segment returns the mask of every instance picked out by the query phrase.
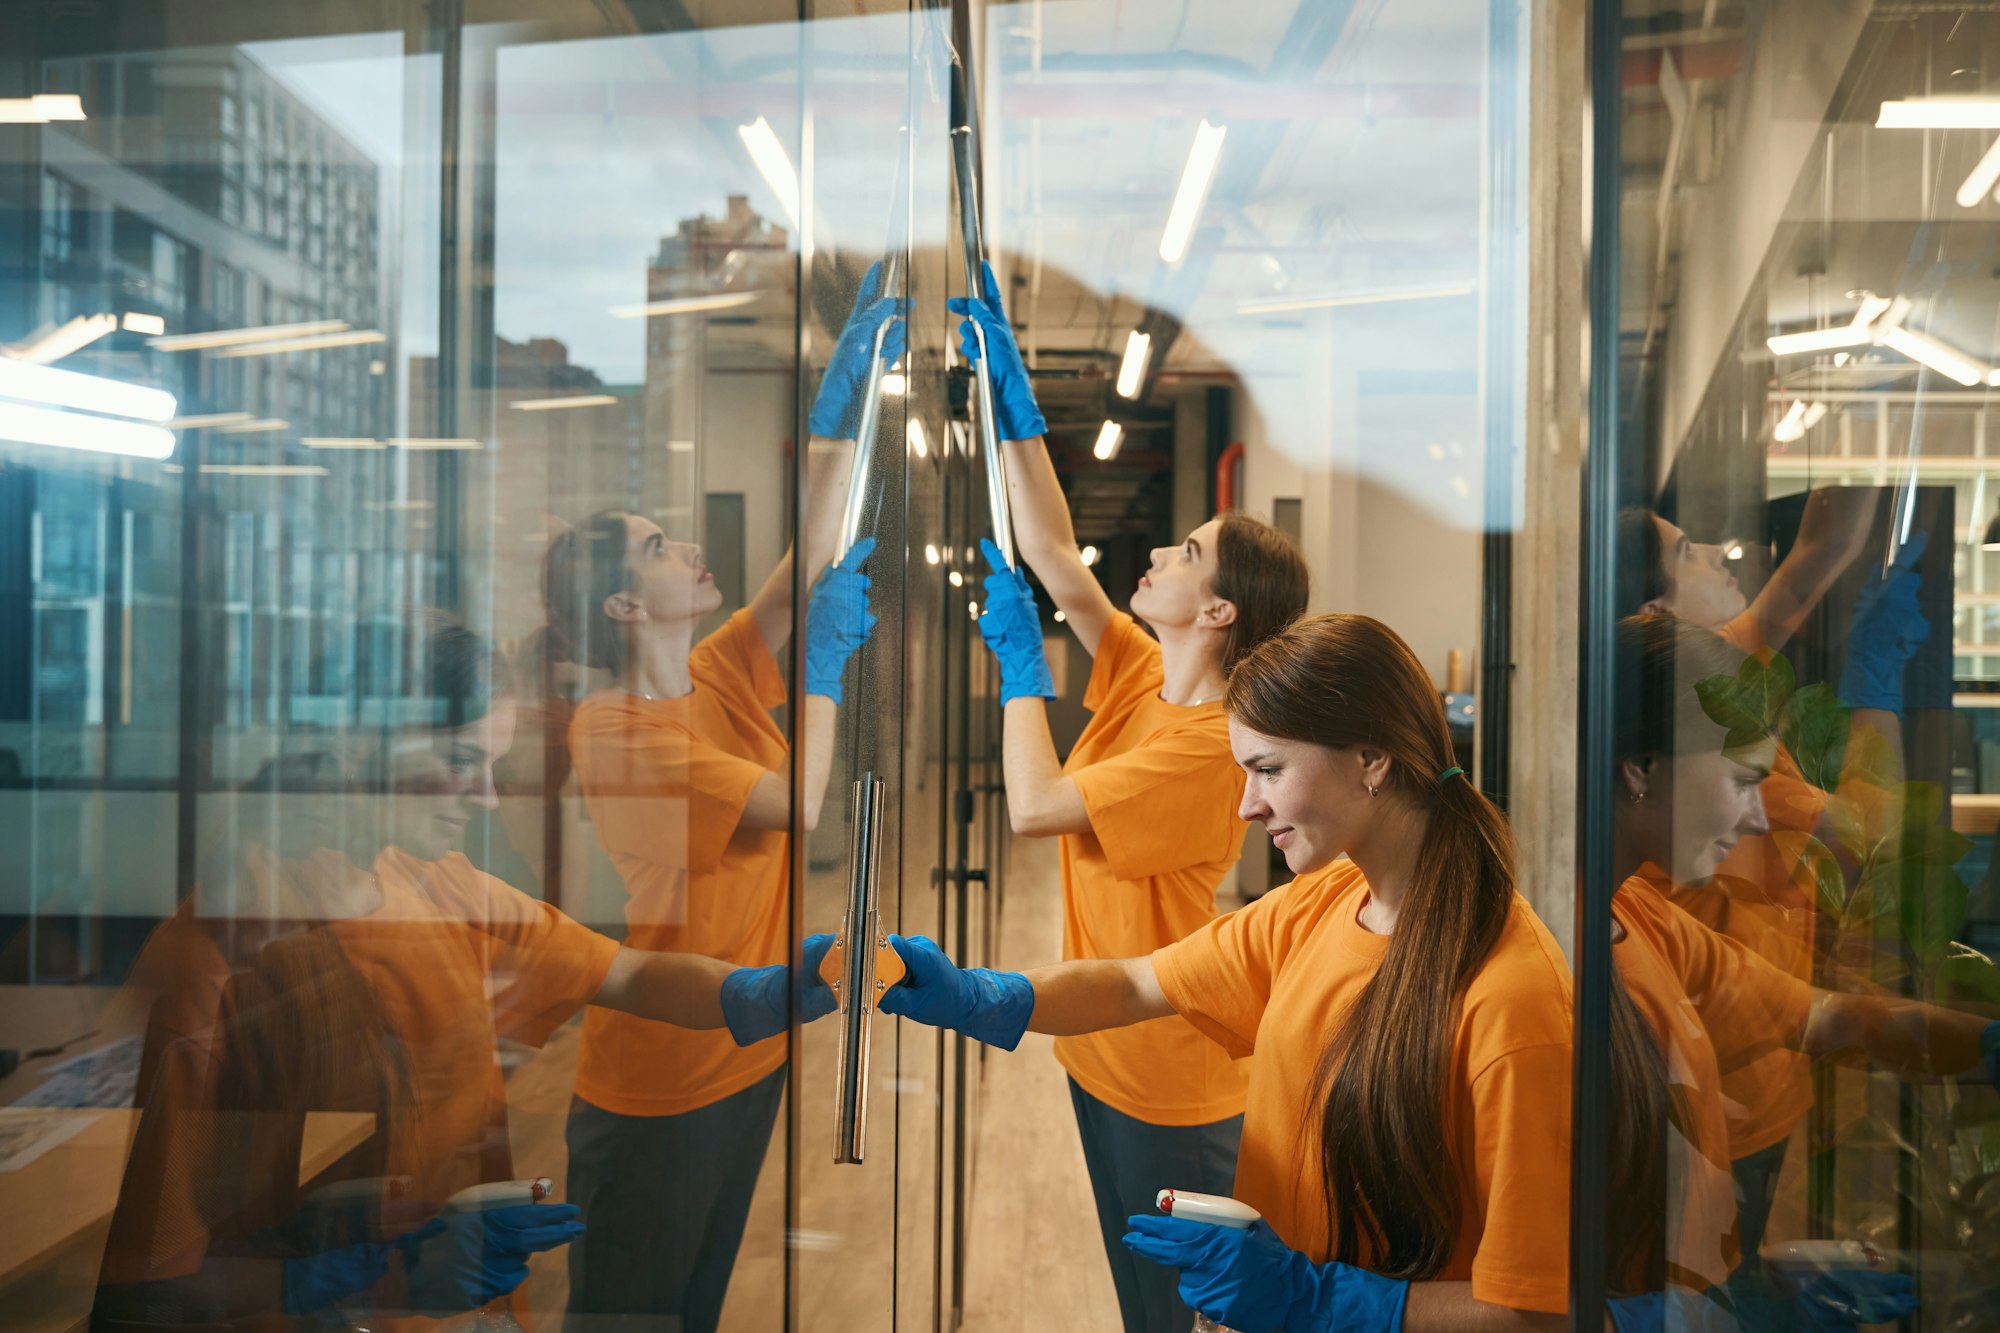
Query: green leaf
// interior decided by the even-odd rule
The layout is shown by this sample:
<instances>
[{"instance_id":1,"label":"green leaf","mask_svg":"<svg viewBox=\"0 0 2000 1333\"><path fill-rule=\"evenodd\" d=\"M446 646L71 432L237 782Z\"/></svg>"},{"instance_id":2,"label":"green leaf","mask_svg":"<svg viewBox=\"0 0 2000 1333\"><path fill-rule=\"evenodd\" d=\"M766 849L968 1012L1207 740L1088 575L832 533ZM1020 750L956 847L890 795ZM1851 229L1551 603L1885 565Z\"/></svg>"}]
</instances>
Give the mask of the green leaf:
<instances>
[{"instance_id":1,"label":"green leaf","mask_svg":"<svg viewBox=\"0 0 2000 1333\"><path fill-rule=\"evenodd\" d=\"M1819 911L1837 920L1845 911L1848 899L1848 886L1837 859L1829 848L1816 838L1806 835L1801 858L1810 864L1814 877Z\"/></svg>"},{"instance_id":2,"label":"green leaf","mask_svg":"<svg viewBox=\"0 0 2000 1333\"><path fill-rule=\"evenodd\" d=\"M2000 969L1985 955L1954 942L1939 972L1944 986L1943 995L1948 1000L1977 999L2000 1005Z\"/></svg>"},{"instance_id":3,"label":"green leaf","mask_svg":"<svg viewBox=\"0 0 2000 1333\"><path fill-rule=\"evenodd\" d=\"M1777 724L1780 737L1809 783L1832 792L1838 784L1850 730L1851 712L1839 699L1834 687L1821 682L1791 694Z\"/></svg>"}]
</instances>

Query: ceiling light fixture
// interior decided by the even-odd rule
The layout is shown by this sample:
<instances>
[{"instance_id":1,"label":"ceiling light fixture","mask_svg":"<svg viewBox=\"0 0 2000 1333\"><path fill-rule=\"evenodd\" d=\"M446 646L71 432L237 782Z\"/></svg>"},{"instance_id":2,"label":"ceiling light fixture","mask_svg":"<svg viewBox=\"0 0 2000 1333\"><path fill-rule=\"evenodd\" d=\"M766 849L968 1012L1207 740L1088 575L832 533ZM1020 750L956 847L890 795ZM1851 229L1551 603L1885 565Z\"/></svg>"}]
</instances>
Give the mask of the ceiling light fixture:
<instances>
[{"instance_id":1,"label":"ceiling light fixture","mask_svg":"<svg viewBox=\"0 0 2000 1333\"><path fill-rule=\"evenodd\" d=\"M118 325L117 316L107 313L86 316L77 316L38 338L17 346L8 354L13 360L45 365L58 361L115 330Z\"/></svg>"},{"instance_id":2,"label":"ceiling light fixture","mask_svg":"<svg viewBox=\"0 0 2000 1333\"><path fill-rule=\"evenodd\" d=\"M287 420L266 418L258 419L253 418L240 423L224 425L218 428L218 433L228 435L267 433L288 429L290 424Z\"/></svg>"},{"instance_id":3,"label":"ceiling light fixture","mask_svg":"<svg viewBox=\"0 0 2000 1333\"><path fill-rule=\"evenodd\" d=\"M1216 168L1222 143L1226 133L1226 126L1215 126L1204 118L1197 127L1159 246L1159 257L1168 264L1178 264L1185 256Z\"/></svg>"},{"instance_id":4,"label":"ceiling light fixture","mask_svg":"<svg viewBox=\"0 0 2000 1333\"><path fill-rule=\"evenodd\" d=\"M601 394L553 398L519 400L509 405L515 410L536 412L613 405L618 401L614 396Z\"/></svg>"},{"instance_id":5,"label":"ceiling light fixture","mask_svg":"<svg viewBox=\"0 0 2000 1333\"><path fill-rule=\"evenodd\" d=\"M738 133L758 171L772 191L794 231L800 228L800 189L798 175L778 138L766 118L760 115L752 124L738 126Z\"/></svg>"},{"instance_id":6,"label":"ceiling light fixture","mask_svg":"<svg viewBox=\"0 0 2000 1333\"><path fill-rule=\"evenodd\" d=\"M39 94L28 97L0 99L0 123L25 124L41 124L59 121L82 121L87 119L78 94Z\"/></svg>"},{"instance_id":7,"label":"ceiling light fixture","mask_svg":"<svg viewBox=\"0 0 2000 1333\"><path fill-rule=\"evenodd\" d=\"M1871 294L1863 294L1860 306L1847 325L1769 337L1766 344L1773 354L1781 356L1869 345L1875 339L1870 326L1891 308L1892 300Z\"/></svg>"},{"instance_id":8,"label":"ceiling light fixture","mask_svg":"<svg viewBox=\"0 0 2000 1333\"><path fill-rule=\"evenodd\" d=\"M1101 461L1109 461L1115 457L1121 447L1123 436L1123 428L1119 423L1107 419L1102 426L1093 447L1093 455Z\"/></svg>"},{"instance_id":9,"label":"ceiling light fixture","mask_svg":"<svg viewBox=\"0 0 2000 1333\"><path fill-rule=\"evenodd\" d=\"M611 307L609 313L618 318L663 317L731 309L752 303L762 295L761 291L721 293L663 299L636 305Z\"/></svg>"},{"instance_id":10,"label":"ceiling light fixture","mask_svg":"<svg viewBox=\"0 0 2000 1333\"><path fill-rule=\"evenodd\" d=\"M125 330L147 335L161 335L165 333L165 320L161 315L138 312L125 312L122 317L121 326Z\"/></svg>"},{"instance_id":11,"label":"ceiling light fixture","mask_svg":"<svg viewBox=\"0 0 2000 1333\"><path fill-rule=\"evenodd\" d=\"M1887 329L1881 336L1882 344L1965 386L1979 385L1987 379L1988 370L1927 335L1896 325Z\"/></svg>"},{"instance_id":12,"label":"ceiling light fixture","mask_svg":"<svg viewBox=\"0 0 2000 1333\"><path fill-rule=\"evenodd\" d=\"M177 437L161 425L87 415L25 404L0 402L0 440L158 460L172 456Z\"/></svg>"},{"instance_id":13,"label":"ceiling light fixture","mask_svg":"<svg viewBox=\"0 0 2000 1333\"><path fill-rule=\"evenodd\" d=\"M1882 102L1876 128L1903 129L2000 129L2000 98L1965 99L1947 98L1929 98Z\"/></svg>"},{"instance_id":14,"label":"ceiling light fixture","mask_svg":"<svg viewBox=\"0 0 2000 1333\"><path fill-rule=\"evenodd\" d=\"M171 430L192 430L227 426L254 421L253 413L245 412L222 413L176 417L163 423L164 427Z\"/></svg>"},{"instance_id":15,"label":"ceiling light fixture","mask_svg":"<svg viewBox=\"0 0 2000 1333\"><path fill-rule=\"evenodd\" d=\"M1960 186L1955 201L1962 207L1971 208L1977 206L1986 196L1995 192L2000 183L2000 138L1998 136Z\"/></svg>"},{"instance_id":16,"label":"ceiling light fixture","mask_svg":"<svg viewBox=\"0 0 2000 1333\"><path fill-rule=\"evenodd\" d=\"M1794 399L1787 410L1776 423L1773 429L1773 440L1782 443L1792 443L1804 435L1803 419L1807 403L1802 399Z\"/></svg>"},{"instance_id":17,"label":"ceiling light fixture","mask_svg":"<svg viewBox=\"0 0 2000 1333\"><path fill-rule=\"evenodd\" d=\"M240 476L283 477L321 477L330 475L330 468L320 465L286 464L202 464L199 471L205 473Z\"/></svg>"},{"instance_id":18,"label":"ceiling light fixture","mask_svg":"<svg viewBox=\"0 0 2000 1333\"><path fill-rule=\"evenodd\" d=\"M1129 336L1116 380L1116 393L1128 399L1134 399L1138 397L1150 359L1151 336L1135 329Z\"/></svg>"},{"instance_id":19,"label":"ceiling light fixture","mask_svg":"<svg viewBox=\"0 0 2000 1333\"><path fill-rule=\"evenodd\" d=\"M151 338L148 345L162 351L197 350L261 342L276 339L346 331L351 326L337 319L172 335Z\"/></svg>"},{"instance_id":20,"label":"ceiling light fixture","mask_svg":"<svg viewBox=\"0 0 2000 1333\"><path fill-rule=\"evenodd\" d=\"M1471 283L1438 288L1337 293L1316 297L1283 298L1243 303L1238 306L1238 314L1251 315L1286 313L1318 309L1370 304L1467 296L1474 293L1475 287Z\"/></svg>"},{"instance_id":21,"label":"ceiling light fixture","mask_svg":"<svg viewBox=\"0 0 2000 1333\"><path fill-rule=\"evenodd\" d=\"M377 329L345 332L334 332L225 347L212 353L216 359L234 359L301 351L322 350L342 347L380 343L387 340L388 334Z\"/></svg>"},{"instance_id":22,"label":"ceiling light fixture","mask_svg":"<svg viewBox=\"0 0 2000 1333\"><path fill-rule=\"evenodd\" d=\"M162 424L174 418L177 406L175 395L163 390L37 364L0 358L0 394L40 405L77 409Z\"/></svg>"}]
</instances>

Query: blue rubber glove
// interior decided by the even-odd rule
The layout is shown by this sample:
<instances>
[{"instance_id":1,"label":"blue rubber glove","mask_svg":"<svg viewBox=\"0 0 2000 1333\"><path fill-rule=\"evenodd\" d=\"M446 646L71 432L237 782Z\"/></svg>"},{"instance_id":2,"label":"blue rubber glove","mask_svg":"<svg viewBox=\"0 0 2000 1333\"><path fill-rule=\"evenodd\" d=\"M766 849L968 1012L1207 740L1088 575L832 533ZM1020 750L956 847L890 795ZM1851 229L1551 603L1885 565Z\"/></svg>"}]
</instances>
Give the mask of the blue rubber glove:
<instances>
[{"instance_id":1,"label":"blue rubber glove","mask_svg":"<svg viewBox=\"0 0 2000 1333\"><path fill-rule=\"evenodd\" d=\"M1179 1295L1185 1304L1227 1327L1260 1333L1394 1333L1401 1328L1409 1284L1337 1262L1317 1264L1288 1248L1262 1219L1245 1228L1230 1228L1168 1216L1143 1214L1130 1217L1123 1244L1140 1256L1180 1271Z\"/></svg>"},{"instance_id":2,"label":"blue rubber glove","mask_svg":"<svg viewBox=\"0 0 2000 1333\"><path fill-rule=\"evenodd\" d=\"M1850 628L1847 656L1838 685L1839 697L1851 708L1867 708L1898 712L1902 711L1904 668L1931 631L1918 603L1921 581L1915 567L1927 544L1928 533L1920 530L1903 546L1884 577L1870 576L1858 597Z\"/></svg>"},{"instance_id":3,"label":"blue rubber glove","mask_svg":"<svg viewBox=\"0 0 2000 1333\"><path fill-rule=\"evenodd\" d=\"M479 1308L514 1291L528 1275L527 1260L531 1254L563 1246L585 1233L576 1207L568 1204L523 1204L483 1210L445 1213L405 1239L409 1296L412 1309L440 1315Z\"/></svg>"},{"instance_id":4,"label":"blue rubber glove","mask_svg":"<svg viewBox=\"0 0 2000 1333\"><path fill-rule=\"evenodd\" d=\"M858 290L855 304L831 355L808 417L811 434L828 439L850 439L857 433L861 413L861 401L875 356L875 332L888 322L881 353L885 367L893 365L903 357L907 337L899 298L878 298L881 265L879 261L868 269Z\"/></svg>"},{"instance_id":5,"label":"blue rubber glove","mask_svg":"<svg viewBox=\"0 0 2000 1333\"><path fill-rule=\"evenodd\" d=\"M1002 704L1024 697L1054 698L1056 694L1047 662L1039 614L1031 591L1022 572L1007 565L1001 553L989 538L981 538L981 549L994 572L985 579L986 605L977 623L982 637L1000 665Z\"/></svg>"},{"instance_id":6,"label":"blue rubber glove","mask_svg":"<svg viewBox=\"0 0 2000 1333\"><path fill-rule=\"evenodd\" d=\"M878 620L869 609L867 594L871 580L859 571L877 545L874 537L857 540L842 559L823 572L813 590L807 616L805 682L807 693L828 697L837 704L843 701L841 680L849 658L869 638Z\"/></svg>"},{"instance_id":7,"label":"blue rubber glove","mask_svg":"<svg viewBox=\"0 0 2000 1333\"><path fill-rule=\"evenodd\" d=\"M883 1012L958 1031L985 1044L1011 1051L1017 1047L1032 1014L1035 998L1032 986L1023 974L979 968L959 969L930 938L890 935L888 940L906 965L906 976L882 995L878 1008Z\"/></svg>"},{"instance_id":8,"label":"blue rubber glove","mask_svg":"<svg viewBox=\"0 0 2000 1333\"><path fill-rule=\"evenodd\" d=\"M282 1305L285 1315L300 1316L324 1310L375 1285L385 1274L389 1256L399 1246L409 1255L424 1241L444 1230L443 1219L433 1218L417 1231L391 1244L362 1243L320 1253L284 1260L282 1268Z\"/></svg>"},{"instance_id":9,"label":"blue rubber glove","mask_svg":"<svg viewBox=\"0 0 2000 1333\"><path fill-rule=\"evenodd\" d=\"M1918 1309L1914 1280L1909 1274L1862 1268L1834 1268L1791 1277L1796 1292L1792 1304L1796 1329L1820 1333L1839 1333L1865 1325L1894 1322Z\"/></svg>"},{"instance_id":10,"label":"blue rubber glove","mask_svg":"<svg viewBox=\"0 0 2000 1333\"><path fill-rule=\"evenodd\" d=\"M792 968L785 964L735 969L721 985L720 1000L728 1030L739 1047L746 1047L787 1030L789 1019L788 1000L797 1005L803 1023L809 1023L832 1012L838 1005L833 992L819 976L819 967L836 937L830 933L811 934L803 943L803 985L792 987Z\"/></svg>"},{"instance_id":11,"label":"blue rubber glove","mask_svg":"<svg viewBox=\"0 0 2000 1333\"><path fill-rule=\"evenodd\" d=\"M1046 434L1047 423L1035 400L1025 365L1004 310L991 264L982 264L984 298L950 298L947 303L949 311L967 317L960 325L961 349L969 363L979 360L979 346L972 327L975 319L984 333L999 438L1003 440L1027 440Z\"/></svg>"},{"instance_id":12,"label":"blue rubber glove","mask_svg":"<svg viewBox=\"0 0 2000 1333\"><path fill-rule=\"evenodd\" d=\"M1721 1301L1685 1288L1675 1288L1666 1292L1655 1291L1606 1301L1606 1309L1617 1333L1697 1333L1737 1333L1751 1325L1741 1323Z\"/></svg>"}]
</instances>

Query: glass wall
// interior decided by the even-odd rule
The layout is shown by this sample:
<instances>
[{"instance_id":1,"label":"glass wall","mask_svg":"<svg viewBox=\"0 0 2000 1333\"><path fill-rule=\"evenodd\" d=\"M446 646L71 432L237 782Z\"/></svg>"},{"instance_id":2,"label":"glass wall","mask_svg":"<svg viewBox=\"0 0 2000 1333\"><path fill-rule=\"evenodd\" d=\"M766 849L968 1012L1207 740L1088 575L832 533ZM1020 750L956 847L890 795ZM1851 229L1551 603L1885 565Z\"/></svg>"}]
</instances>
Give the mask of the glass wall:
<instances>
[{"instance_id":1,"label":"glass wall","mask_svg":"<svg viewBox=\"0 0 2000 1333\"><path fill-rule=\"evenodd\" d=\"M1577 1065L1603 1081L1578 1103L1602 1120L1605 1143L1581 1134L1579 1206L1606 1206L1601 1263L1611 1297L1662 1289L1669 1318L1691 1326L1976 1328L1990 1323L1996 1272L1990 1183L2000 1108L1992 1084L2000 909L1991 893L1989 575L1987 403L1999 381L1994 315L1996 20L1984 10L1749 2L1730 6L1598 5L1595 45L1599 235L1616 238L1593 272L1594 399L1587 649L1604 672L1586 685L1586 719L1603 718L1579 757L1586 828Z\"/></svg>"}]
</instances>

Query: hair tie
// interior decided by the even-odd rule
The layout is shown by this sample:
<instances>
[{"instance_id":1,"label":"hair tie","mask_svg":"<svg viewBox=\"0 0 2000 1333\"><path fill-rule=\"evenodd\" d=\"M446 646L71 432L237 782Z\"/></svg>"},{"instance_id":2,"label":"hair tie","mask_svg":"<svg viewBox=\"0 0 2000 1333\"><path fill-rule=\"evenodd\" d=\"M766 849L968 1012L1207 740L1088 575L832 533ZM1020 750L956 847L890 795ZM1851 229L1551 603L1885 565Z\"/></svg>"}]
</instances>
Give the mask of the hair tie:
<instances>
[{"instance_id":1,"label":"hair tie","mask_svg":"<svg viewBox=\"0 0 2000 1333\"><path fill-rule=\"evenodd\" d=\"M1436 780L1440 785L1455 776L1464 776L1465 770L1461 767L1454 765L1437 775Z\"/></svg>"}]
</instances>

